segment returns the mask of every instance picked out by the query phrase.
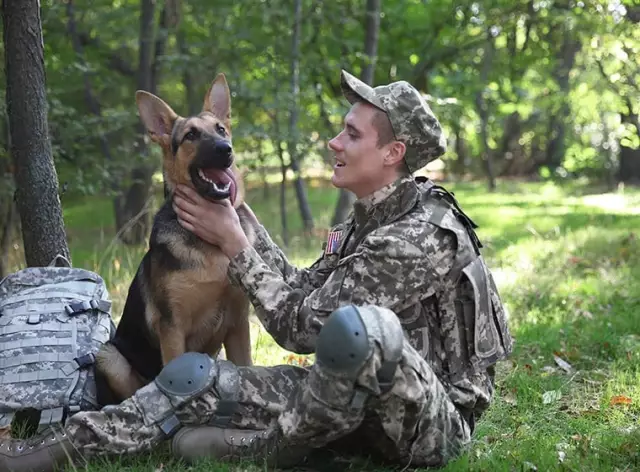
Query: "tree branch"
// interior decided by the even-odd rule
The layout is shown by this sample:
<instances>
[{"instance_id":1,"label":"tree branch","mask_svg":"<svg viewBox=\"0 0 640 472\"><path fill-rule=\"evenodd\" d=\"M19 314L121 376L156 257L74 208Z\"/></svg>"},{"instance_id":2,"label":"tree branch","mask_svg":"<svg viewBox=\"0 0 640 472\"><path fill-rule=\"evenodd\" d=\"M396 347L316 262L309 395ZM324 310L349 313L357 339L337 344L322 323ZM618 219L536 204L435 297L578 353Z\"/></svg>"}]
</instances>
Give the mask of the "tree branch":
<instances>
[{"instance_id":1,"label":"tree branch","mask_svg":"<svg viewBox=\"0 0 640 472\"><path fill-rule=\"evenodd\" d=\"M107 49L97 37L93 37L85 32L78 32L77 36L82 46L90 46L102 51L102 52L106 57L110 68L128 77L135 77L137 72L128 62L121 57L125 55L123 50L117 51L108 51Z\"/></svg>"}]
</instances>

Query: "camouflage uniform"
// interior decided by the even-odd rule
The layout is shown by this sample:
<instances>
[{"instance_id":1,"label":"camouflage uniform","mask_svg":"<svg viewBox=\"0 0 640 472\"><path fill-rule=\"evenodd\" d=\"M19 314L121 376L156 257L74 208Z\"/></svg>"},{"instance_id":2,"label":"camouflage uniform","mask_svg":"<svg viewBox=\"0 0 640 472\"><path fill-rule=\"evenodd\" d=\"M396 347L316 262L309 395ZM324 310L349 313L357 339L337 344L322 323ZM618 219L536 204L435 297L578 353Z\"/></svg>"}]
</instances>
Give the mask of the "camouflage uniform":
<instances>
[{"instance_id":1,"label":"camouflage uniform","mask_svg":"<svg viewBox=\"0 0 640 472\"><path fill-rule=\"evenodd\" d=\"M428 182L405 177L356 202L347 222L331 229L341 242L327 245L321 257L308 269L294 268L261 227L257 242L230 261L229 278L247 292L263 325L282 348L298 353L314 353L323 328L336 308L352 305L367 309L369 353L355 376L350 378L316 362L309 370L293 366L257 367L236 367L223 360L211 363L211 377L217 379L213 387L190 399L165 394L153 382L122 403L96 412L81 412L68 419L66 430L73 444L86 454L121 453L151 449L166 437L162 427L171 413L184 425L225 424L229 427L270 431L285 445L321 447L354 441L366 447L364 451L403 465L439 466L456 456L469 441L476 421L493 397L492 365L512 350L504 310L493 280L481 256L472 224L448 193ZM387 111L397 137L407 142L407 165L415 171L445 151L439 124L420 95L404 81L372 89L343 71L343 89L350 102L359 97ZM399 333L399 358L391 362L393 344L394 333Z\"/></svg>"}]
</instances>

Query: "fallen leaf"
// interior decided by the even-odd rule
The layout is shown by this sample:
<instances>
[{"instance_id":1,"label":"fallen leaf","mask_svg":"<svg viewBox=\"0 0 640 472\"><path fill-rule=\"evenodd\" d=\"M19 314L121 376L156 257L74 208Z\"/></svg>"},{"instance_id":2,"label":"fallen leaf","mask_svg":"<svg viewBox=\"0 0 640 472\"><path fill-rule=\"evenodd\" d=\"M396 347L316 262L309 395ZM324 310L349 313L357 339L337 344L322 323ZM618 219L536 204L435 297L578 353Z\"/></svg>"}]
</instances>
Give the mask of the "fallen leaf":
<instances>
[{"instance_id":1,"label":"fallen leaf","mask_svg":"<svg viewBox=\"0 0 640 472\"><path fill-rule=\"evenodd\" d=\"M587 310L581 310L580 313L582 316L590 320L592 320L594 317L592 313Z\"/></svg>"},{"instance_id":2,"label":"fallen leaf","mask_svg":"<svg viewBox=\"0 0 640 472\"><path fill-rule=\"evenodd\" d=\"M164 468L164 464L162 463L156 468L155 468L154 472L162 472L162 471Z\"/></svg>"},{"instance_id":3,"label":"fallen leaf","mask_svg":"<svg viewBox=\"0 0 640 472\"><path fill-rule=\"evenodd\" d=\"M612 406L624 404L625 405L629 405L632 403L632 399L626 396L622 395L616 395L618 396L613 396L610 401L610 405Z\"/></svg>"},{"instance_id":4,"label":"fallen leaf","mask_svg":"<svg viewBox=\"0 0 640 472\"><path fill-rule=\"evenodd\" d=\"M561 399L562 395L562 394L560 390L556 390L552 391L548 391L544 392L542 397L543 399L543 404L549 404L553 402Z\"/></svg>"},{"instance_id":5,"label":"fallen leaf","mask_svg":"<svg viewBox=\"0 0 640 472\"><path fill-rule=\"evenodd\" d=\"M563 451L558 451L558 459L560 463L564 462L564 461L566 457L566 453Z\"/></svg>"},{"instance_id":6,"label":"fallen leaf","mask_svg":"<svg viewBox=\"0 0 640 472\"><path fill-rule=\"evenodd\" d=\"M554 354L554 359L557 365L566 372L570 374L573 370L573 367L567 362L558 356Z\"/></svg>"},{"instance_id":7,"label":"fallen leaf","mask_svg":"<svg viewBox=\"0 0 640 472\"><path fill-rule=\"evenodd\" d=\"M11 438L11 425L3 427L0 427L0 439L9 438Z\"/></svg>"},{"instance_id":8,"label":"fallen leaf","mask_svg":"<svg viewBox=\"0 0 640 472\"><path fill-rule=\"evenodd\" d=\"M526 461L523 464L523 470L526 471L536 471L539 469L533 463Z\"/></svg>"},{"instance_id":9,"label":"fallen leaf","mask_svg":"<svg viewBox=\"0 0 640 472\"><path fill-rule=\"evenodd\" d=\"M517 406L517 400L513 392L508 392L507 394L503 396L503 401L508 404L513 406Z\"/></svg>"}]
</instances>

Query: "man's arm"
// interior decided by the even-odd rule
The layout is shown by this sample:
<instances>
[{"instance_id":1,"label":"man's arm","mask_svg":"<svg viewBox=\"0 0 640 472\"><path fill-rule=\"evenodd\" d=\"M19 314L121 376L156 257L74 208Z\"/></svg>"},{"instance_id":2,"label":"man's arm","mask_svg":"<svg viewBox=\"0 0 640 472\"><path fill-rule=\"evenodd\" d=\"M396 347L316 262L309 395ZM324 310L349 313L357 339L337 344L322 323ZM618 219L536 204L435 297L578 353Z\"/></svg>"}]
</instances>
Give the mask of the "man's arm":
<instances>
[{"instance_id":1,"label":"man's arm","mask_svg":"<svg viewBox=\"0 0 640 472\"><path fill-rule=\"evenodd\" d=\"M278 344L285 349L300 353L314 352L317 335L327 318L337 307L352 303L358 305L373 304L388 308L398 312L433 294L441 279L449 270L453 261L453 237L443 230L429 226L419 237L407 238L382 229L370 234L360 246L357 252L343 259L322 286L308 293L289 284L283 276L269 267L253 247L246 248L232 259L229 269L230 278L244 288L255 308L259 319Z\"/></svg>"},{"instance_id":2,"label":"man's arm","mask_svg":"<svg viewBox=\"0 0 640 472\"><path fill-rule=\"evenodd\" d=\"M238 215L250 225L254 230L256 234L256 239L254 243L254 247L265 263L275 272L280 274L292 287L301 289L307 293L320 286L326 279L326 273L317 270L321 264L321 257L310 267L306 269L301 269L291 264L284 253L272 239L266 229L260 222L250 206L245 202L237 210Z\"/></svg>"},{"instance_id":3,"label":"man's arm","mask_svg":"<svg viewBox=\"0 0 640 472\"><path fill-rule=\"evenodd\" d=\"M309 293L320 286L326 279L326 274L317 270L321 259L318 259L310 268L304 269L299 268L290 263L286 256L276 243L272 240L266 229L260 224L254 227L256 232L257 238L254 244L254 248L262 259L270 268L274 272L280 274L289 285L302 290L306 293Z\"/></svg>"}]
</instances>

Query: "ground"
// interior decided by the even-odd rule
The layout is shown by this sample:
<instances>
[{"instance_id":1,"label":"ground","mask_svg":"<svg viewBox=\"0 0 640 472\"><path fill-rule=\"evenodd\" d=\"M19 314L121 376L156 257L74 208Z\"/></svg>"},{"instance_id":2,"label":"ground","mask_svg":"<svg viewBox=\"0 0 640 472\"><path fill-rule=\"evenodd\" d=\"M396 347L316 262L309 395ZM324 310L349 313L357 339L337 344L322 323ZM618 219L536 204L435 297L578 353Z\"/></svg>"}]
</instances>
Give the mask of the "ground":
<instances>
[{"instance_id":1,"label":"ground","mask_svg":"<svg viewBox=\"0 0 640 472\"><path fill-rule=\"evenodd\" d=\"M627 189L607 192L576 184L500 182L496 193L489 194L484 183L446 184L472 219L477 221L486 259L495 274L500 291L510 314L510 324L515 340L515 351L511 359L498 365L497 399L480 421L471 450L443 470L449 471L556 470L621 471L640 470L640 254L640 192ZM125 248L114 240L112 206L107 199L86 198L75 201L63 201L65 218L74 265L96 270L106 278L114 303L114 315L121 311L128 287L145 247ZM312 237L303 237L293 190L287 200L292 239L286 251L293 263L303 266L317 259L338 193L322 181L310 181L307 188L317 230ZM189 469L160 452L115 462L94 461L88 469L92 472L122 471L219 471L239 469L208 463ZM280 233L279 187L271 187L267 196L259 185L246 198L277 241ZM252 328L256 364L309 363L310 358L295 356L280 349L256 322ZM341 462L351 470L383 470L363 461ZM319 465L314 470L337 469L339 464Z\"/></svg>"}]
</instances>

